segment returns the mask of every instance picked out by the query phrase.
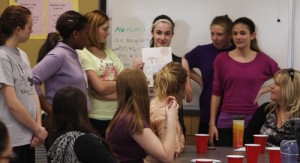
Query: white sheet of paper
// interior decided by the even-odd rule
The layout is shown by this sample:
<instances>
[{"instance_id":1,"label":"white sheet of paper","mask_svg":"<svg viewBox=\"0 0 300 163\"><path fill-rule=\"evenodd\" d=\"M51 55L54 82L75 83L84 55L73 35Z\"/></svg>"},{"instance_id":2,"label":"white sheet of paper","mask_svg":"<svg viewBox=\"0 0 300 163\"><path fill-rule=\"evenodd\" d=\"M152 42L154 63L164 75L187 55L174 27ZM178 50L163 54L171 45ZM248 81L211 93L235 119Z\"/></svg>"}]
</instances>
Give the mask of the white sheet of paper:
<instances>
[{"instance_id":1,"label":"white sheet of paper","mask_svg":"<svg viewBox=\"0 0 300 163\"><path fill-rule=\"evenodd\" d=\"M153 86L153 74L157 72L162 69L163 66L172 61L172 51L171 47L160 47L156 48L142 48L141 51L142 55L142 59L144 63L144 67L143 70L146 76L150 83L149 87L150 86Z\"/></svg>"}]
</instances>

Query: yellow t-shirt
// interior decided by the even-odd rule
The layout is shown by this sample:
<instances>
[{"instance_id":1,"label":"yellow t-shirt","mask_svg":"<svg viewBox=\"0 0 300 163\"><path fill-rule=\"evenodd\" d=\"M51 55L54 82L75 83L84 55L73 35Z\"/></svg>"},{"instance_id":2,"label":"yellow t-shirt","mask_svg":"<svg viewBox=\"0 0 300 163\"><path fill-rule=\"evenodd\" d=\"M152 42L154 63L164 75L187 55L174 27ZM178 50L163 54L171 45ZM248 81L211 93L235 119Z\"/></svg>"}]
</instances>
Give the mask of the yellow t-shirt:
<instances>
[{"instance_id":1,"label":"yellow t-shirt","mask_svg":"<svg viewBox=\"0 0 300 163\"><path fill-rule=\"evenodd\" d=\"M106 55L106 59L101 59L92 54L88 49L84 48L83 50L79 50L77 51L79 55L80 61L84 70L91 70L95 71L98 76L99 76L101 80L110 81L116 81L117 79L118 74L123 70L123 66L121 61L115 53L110 49L106 48L104 51ZM98 120L111 120L116 110L117 106L117 101L115 100L116 101L108 100L110 101L96 99L91 95L92 89L91 85L90 87L89 85L89 94L91 101L92 106L92 110L89 114L89 118L92 118Z\"/></svg>"}]
</instances>

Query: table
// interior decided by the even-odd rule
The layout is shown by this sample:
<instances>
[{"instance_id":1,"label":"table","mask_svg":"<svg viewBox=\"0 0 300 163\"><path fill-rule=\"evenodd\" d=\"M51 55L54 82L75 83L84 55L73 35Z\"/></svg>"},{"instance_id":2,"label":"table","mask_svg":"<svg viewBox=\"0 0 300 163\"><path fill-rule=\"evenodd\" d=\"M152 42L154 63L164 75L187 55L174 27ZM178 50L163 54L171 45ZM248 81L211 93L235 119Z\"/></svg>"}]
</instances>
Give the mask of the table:
<instances>
[{"instance_id":1,"label":"table","mask_svg":"<svg viewBox=\"0 0 300 163\"><path fill-rule=\"evenodd\" d=\"M205 154L198 154L196 151L196 147L194 146L186 146L185 149L184 153L182 153L180 157L174 159L174 163L191 163L192 158L193 159L202 158L216 159L219 160L223 163L227 163L227 159L226 155L236 154L245 156L246 154L246 152L237 152L231 147L216 147L216 150L207 150L207 153ZM269 163L268 153L266 150L265 154L260 154L258 159L258 163ZM244 163L246 163L246 157L244 157Z\"/></svg>"}]
</instances>

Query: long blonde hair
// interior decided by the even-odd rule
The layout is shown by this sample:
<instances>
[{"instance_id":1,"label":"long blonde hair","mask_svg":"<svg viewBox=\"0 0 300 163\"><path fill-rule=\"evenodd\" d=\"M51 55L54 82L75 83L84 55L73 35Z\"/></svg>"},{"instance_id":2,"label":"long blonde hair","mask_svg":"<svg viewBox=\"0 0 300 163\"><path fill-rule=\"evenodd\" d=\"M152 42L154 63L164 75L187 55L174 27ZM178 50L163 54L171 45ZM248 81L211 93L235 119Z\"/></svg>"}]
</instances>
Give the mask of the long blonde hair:
<instances>
[{"instance_id":1,"label":"long blonde hair","mask_svg":"<svg viewBox=\"0 0 300 163\"><path fill-rule=\"evenodd\" d=\"M160 99L166 98L168 96L172 96L176 97L178 104L182 104L182 100L184 96L184 86L186 81L187 75L187 71L178 63L174 62L170 62L161 69L158 73L154 74L153 78L154 80L154 84L156 96Z\"/></svg>"},{"instance_id":2,"label":"long blonde hair","mask_svg":"<svg viewBox=\"0 0 300 163\"><path fill-rule=\"evenodd\" d=\"M143 132L145 122L150 124L150 115L149 111L150 105L150 101L148 88L147 79L143 72L141 70L132 68L125 68L119 75L116 84L117 95L118 105L117 110L107 129L107 135L109 133L116 123L118 123L119 118L123 116L130 116L127 122L127 130L137 132L135 133L142 134Z\"/></svg>"},{"instance_id":3,"label":"long blonde hair","mask_svg":"<svg viewBox=\"0 0 300 163\"><path fill-rule=\"evenodd\" d=\"M300 110L299 112L300 106L300 72L291 68L289 69L283 69L275 74L274 77L275 77L280 74L281 76L280 75L279 85L281 93L281 101L288 109L288 114L291 118L295 118L300 116ZM271 109L271 112L275 110L278 106L278 104L274 102L273 102L269 104L269 108Z\"/></svg>"}]
</instances>

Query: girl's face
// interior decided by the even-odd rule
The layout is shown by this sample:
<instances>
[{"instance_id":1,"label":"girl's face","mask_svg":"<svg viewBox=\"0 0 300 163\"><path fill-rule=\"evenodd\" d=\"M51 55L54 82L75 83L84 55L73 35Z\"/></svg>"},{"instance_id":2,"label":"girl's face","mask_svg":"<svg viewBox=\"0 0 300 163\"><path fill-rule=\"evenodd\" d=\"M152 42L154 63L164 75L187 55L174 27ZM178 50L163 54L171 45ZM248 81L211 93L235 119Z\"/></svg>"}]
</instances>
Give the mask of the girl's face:
<instances>
[{"instance_id":1,"label":"girl's face","mask_svg":"<svg viewBox=\"0 0 300 163\"><path fill-rule=\"evenodd\" d=\"M232 32L232 36L234 43L237 48L244 48L249 47L250 49L251 41L251 40L255 38L255 32L251 34L249 29L247 25L240 23L235 25L234 24Z\"/></svg>"},{"instance_id":2,"label":"girl's face","mask_svg":"<svg viewBox=\"0 0 300 163\"><path fill-rule=\"evenodd\" d=\"M218 49L224 49L230 45L231 34L226 32L224 27L223 27L219 25L212 25L210 29L211 33L211 39L213 43L214 46Z\"/></svg>"},{"instance_id":3,"label":"girl's face","mask_svg":"<svg viewBox=\"0 0 300 163\"><path fill-rule=\"evenodd\" d=\"M154 47L168 47L170 46L171 40L173 36L173 29L171 24L164 22L158 22L154 27L153 32L152 30L152 35L154 43Z\"/></svg>"},{"instance_id":4,"label":"girl's face","mask_svg":"<svg viewBox=\"0 0 300 163\"><path fill-rule=\"evenodd\" d=\"M271 94L270 99L275 102L278 103L280 103L281 99L281 92L279 84L281 75L279 74L275 76L274 79L274 83L270 86L271 90Z\"/></svg>"},{"instance_id":5,"label":"girl's face","mask_svg":"<svg viewBox=\"0 0 300 163\"><path fill-rule=\"evenodd\" d=\"M21 27L17 27L18 35L19 33L20 43L24 43L25 42L29 39L30 35L33 31L32 30L32 24L33 26L32 20L32 16L30 16L32 15L28 16L28 20L26 25L25 25L23 29Z\"/></svg>"},{"instance_id":6,"label":"girl's face","mask_svg":"<svg viewBox=\"0 0 300 163\"><path fill-rule=\"evenodd\" d=\"M75 38L77 43L75 49L83 49L85 46L89 36L88 33L88 25L85 25L87 26L83 29L79 31L76 31L76 35Z\"/></svg>"},{"instance_id":7,"label":"girl's face","mask_svg":"<svg viewBox=\"0 0 300 163\"><path fill-rule=\"evenodd\" d=\"M98 33L100 40L101 43L105 43L107 38L110 34L109 29L109 21L106 21L104 24L98 27Z\"/></svg>"}]
</instances>

